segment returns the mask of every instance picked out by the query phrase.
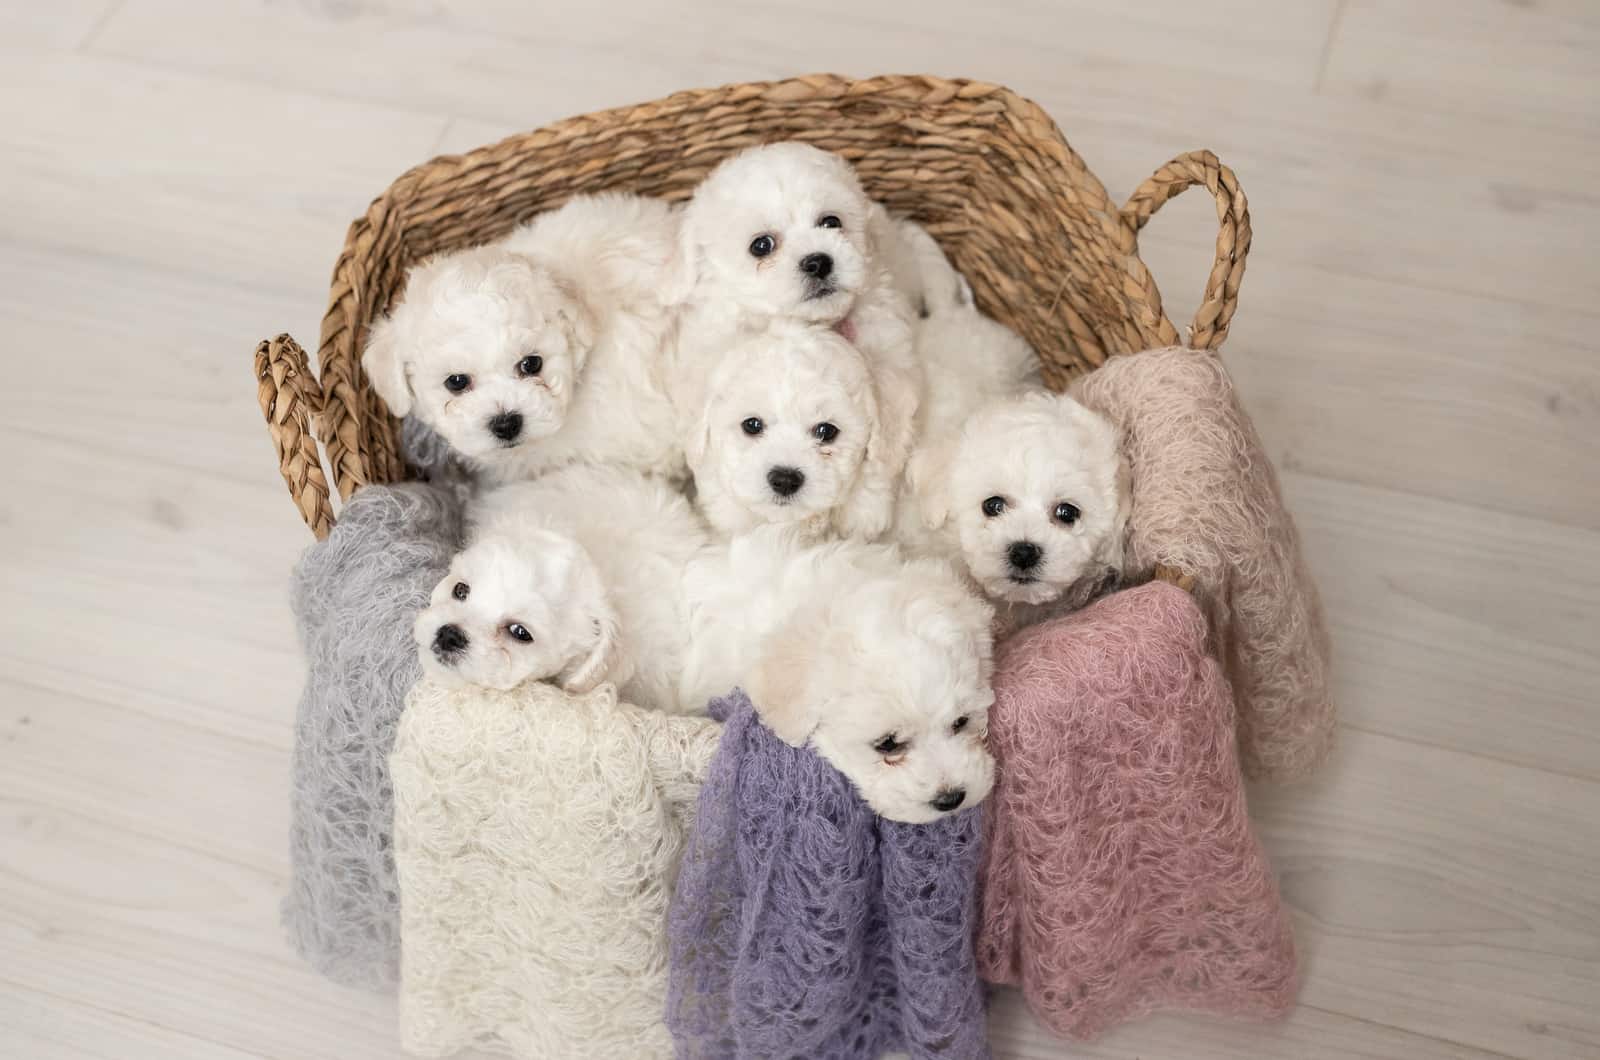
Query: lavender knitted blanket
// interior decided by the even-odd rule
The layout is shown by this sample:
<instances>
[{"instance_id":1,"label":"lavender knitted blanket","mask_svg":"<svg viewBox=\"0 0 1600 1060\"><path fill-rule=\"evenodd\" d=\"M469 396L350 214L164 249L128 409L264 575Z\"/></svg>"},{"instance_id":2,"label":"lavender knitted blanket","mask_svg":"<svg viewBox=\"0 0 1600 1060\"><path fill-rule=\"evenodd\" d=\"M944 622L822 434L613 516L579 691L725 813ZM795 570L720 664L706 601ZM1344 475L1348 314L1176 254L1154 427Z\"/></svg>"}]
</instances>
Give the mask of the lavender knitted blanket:
<instances>
[{"instance_id":1,"label":"lavender knitted blanket","mask_svg":"<svg viewBox=\"0 0 1600 1060\"><path fill-rule=\"evenodd\" d=\"M690 1060L773 1060L790 1057L874 1060L893 1050L941 1060L987 1059L985 1008L974 959L975 877L981 854L981 809L973 808L922 826L886 821L873 814L845 777L811 751L788 746L760 722L747 696L738 691L711 704L710 714L727 724L699 799L697 815L668 916L670 975L667 1018L680 1057Z\"/></svg>"}]
</instances>

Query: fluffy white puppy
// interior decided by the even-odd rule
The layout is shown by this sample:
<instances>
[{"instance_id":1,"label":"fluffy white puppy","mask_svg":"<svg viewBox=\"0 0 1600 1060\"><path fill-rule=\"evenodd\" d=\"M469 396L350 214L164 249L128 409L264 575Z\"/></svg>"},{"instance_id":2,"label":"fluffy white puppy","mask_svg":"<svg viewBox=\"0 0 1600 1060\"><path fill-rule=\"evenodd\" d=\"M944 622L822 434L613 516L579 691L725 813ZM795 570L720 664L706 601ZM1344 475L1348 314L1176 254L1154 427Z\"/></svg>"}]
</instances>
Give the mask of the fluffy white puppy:
<instances>
[{"instance_id":1,"label":"fluffy white puppy","mask_svg":"<svg viewBox=\"0 0 1600 1060\"><path fill-rule=\"evenodd\" d=\"M1126 523L1131 505L1128 468L1112 423L1065 395L1037 392L990 402L968 417L954 437L922 446L906 467L909 498L940 551L957 556L986 595L1009 606L1008 626L1041 617L1036 609L1079 607L1121 571Z\"/></svg>"},{"instance_id":2,"label":"fluffy white puppy","mask_svg":"<svg viewBox=\"0 0 1600 1060\"><path fill-rule=\"evenodd\" d=\"M676 245L678 218L671 206L647 198L611 194L579 197L529 223L498 243L436 257L410 270L401 302L373 326L362 363L374 387L395 415L416 414L495 483L514 482L574 461L608 462L672 476L683 471L672 407L661 383L661 349L671 322L660 293Z\"/></svg>"},{"instance_id":3,"label":"fluffy white puppy","mask_svg":"<svg viewBox=\"0 0 1600 1060\"><path fill-rule=\"evenodd\" d=\"M925 822L984 799L993 785L994 763L985 746L991 691L991 610L947 563L936 559L907 560L895 546L846 540L807 544L793 529L768 526L704 552L689 568L690 646L683 676L684 701L699 702L743 686L767 725L792 746L809 745L847 776L877 813L895 820Z\"/></svg>"},{"instance_id":4,"label":"fluffy white puppy","mask_svg":"<svg viewBox=\"0 0 1600 1060\"><path fill-rule=\"evenodd\" d=\"M724 161L702 182L684 209L674 278L667 298L679 306L667 383L681 417L696 417L705 405L707 386L721 354L741 337L764 332L774 321L796 321L835 329L860 349L872 371L882 431L891 449L909 453L922 376L912 348L911 306L896 287L878 246L887 216L867 198L852 167L841 157L804 144L780 143L750 149Z\"/></svg>"},{"instance_id":5,"label":"fluffy white puppy","mask_svg":"<svg viewBox=\"0 0 1600 1060\"><path fill-rule=\"evenodd\" d=\"M791 322L774 324L759 336L739 341L725 353L711 376L703 408L688 429L685 447L698 505L712 526L726 535L768 523L795 524L817 538L832 533L871 539L887 530L893 514L900 471L907 456L883 431L870 371L860 351L834 331Z\"/></svg>"},{"instance_id":6,"label":"fluffy white puppy","mask_svg":"<svg viewBox=\"0 0 1600 1060\"><path fill-rule=\"evenodd\" d=\"M572 691L588 691L605 679L618 685L623 700L669 712L684 712L677 688L687 643L683 569L709 540L704 525L683 498L662 481L626 470L574 465L534 480L485 492L472 509L468 541L416 621L414 632L424 670L442 683L469 683L505 690L528 680L551 680ZM688 713L704 709L704 700L688 704Z\"/></svg>"}]
</instances>

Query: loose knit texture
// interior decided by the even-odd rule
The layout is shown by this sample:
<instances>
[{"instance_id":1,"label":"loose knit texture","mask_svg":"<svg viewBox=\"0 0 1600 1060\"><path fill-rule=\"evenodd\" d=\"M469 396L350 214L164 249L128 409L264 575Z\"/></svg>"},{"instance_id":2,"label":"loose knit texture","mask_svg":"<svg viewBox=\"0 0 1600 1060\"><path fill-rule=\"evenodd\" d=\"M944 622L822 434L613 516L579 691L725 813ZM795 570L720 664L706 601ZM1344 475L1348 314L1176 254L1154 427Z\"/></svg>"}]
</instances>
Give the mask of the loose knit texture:
<instances>
[{"instance_id":1,"label":"loose knit texture","mask_svg":"<svg viewBox=\"0 0 1600 1060\"><path fill-rule=\"evenodd\" d=\"M1171 348L1112 358L1074 383L1071 392L1087 405L1107 415L1121 428L1132 471L1133 505L1128 527L1129 574L1145 578L1161 563L1192 575L1236 699L1238 736L1244 770L1252 779L1289 780L1306 776L1324 760L1332 745L1336 720L1329 690L1329 640L1317 589L1304 561L1295 525L1283 502L1274 470L1219 358L1213 352Z\"/></svg>"},{"instance_id":2,"label":"loose knit texture","mask_svg":"<svg viewBox=\"0 0 1600 1060\"><path fill-rule=\"evenodd\" d=\"M1160 581L1111 595L1082 611L1027 629L1001 646L988 739L998 763L997 784L988 804L978 963L985 979L1019 986L1035 1014L1056 1033L1085 1038L1162 1006L1240 1017L1272 1017L1291 1009L1296 991L1296 963L1290 925L1265 856L1250 827L1236 754L1230 693L1217 662L1207 654L1205 618L1187 592Z\"/></svg>"},{"instance_id":3,"label":"loose knit texture","mask_svg":"<svg viewBox=\"0 0 1600 1060\"><path fill-rule=\"evenodd\" d=\"M444 574L462 533L460 510L448 492L424 485L367 487L350 499L329 537L306 550L293 574L291 600L307 662L307 676L297 715L292 765L289 888L281 914L292 944L313 967L341 984L392 990L399 977L399 908L391 846L392 800L387 761L405 696L420 674L411 633L413 621Z\"/></svg>"},{"instance_id":4,"label":"loose knit texture","mask_svg":"<svg viewBox=\"0 0 1600 1060\"><path fill-rule=\"evenodd\" d=\"M983 993L974 966L975 876L981 852L981 807L920 826L876 818L845 777L808 749L790 747L764 726L742 691L711 703L711 716L726 719L723 740L701 793L695 823L670 911L671 979L666 1018L683 1060L764 1060L840 1058L874 1060L895 1049L920 1059L965 1060L988 1057Z\"/></svg>"},{"instance_id":5,"label":"loose knit texture","mask_svg":"<svg viewBox=\"0 0 1600 1060\"><path fill-rule=\"evenodd\" d=\"M472 1045L540 1060L667 1057L673 1046L662 1020L667 986L666 916L669 896L698 787L716 747L720 727L708 718L671 716L619 703L610 684L579 697L534 681L507 692L470 688L447 690L424 678L409 695L391 760L395 794L395 847L402 902L401 1042L407 1052L438 1057Z\"/></svg>"}]
</instances>

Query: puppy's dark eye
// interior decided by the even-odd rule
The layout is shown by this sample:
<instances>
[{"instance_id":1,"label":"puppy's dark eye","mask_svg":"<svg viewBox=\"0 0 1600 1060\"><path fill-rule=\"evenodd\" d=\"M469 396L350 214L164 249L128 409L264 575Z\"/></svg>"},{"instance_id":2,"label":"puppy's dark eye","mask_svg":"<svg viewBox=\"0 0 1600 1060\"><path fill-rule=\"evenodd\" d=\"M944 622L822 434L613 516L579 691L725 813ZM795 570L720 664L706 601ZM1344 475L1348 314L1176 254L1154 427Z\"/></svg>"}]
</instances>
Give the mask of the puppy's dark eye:
<instances>
[{"instance_id":1,"label":"puppy's dark eye","mask_svg":"<svg viewBox=\"0 0 1600 1060\"><path fill-rule=\"evenodd\" d=\"M1072 526L1079 518L1082 512L1074 505L1067 502L1061 502L1055 507L1053 515L1056 520L1066 526Z\"/></svg>"},{"instance_id":2,"label":"puppy's dark eye","mask_svg":"<svg viewBox=\"0 0 1600 1060\"><path fill-rule=\"evenodd\" d=\"M749 253L755 258L763 258L771 254L777 245L772 236L764 234L755 238L749 245Z\"/></svg>"},{"instance_id":3,"label":"puppy's dark eye","mask_svg":"<svg viewBox=\"0 0 1600 1060\"><path fill-rule=\"evenodd\" d=\"M468 389L471 384L471 376L459 373L448 376L444 382L445 388L453 393L460 393Z\"/></svg>"},{"instance_id":4,"label":"puppy's dark eye","mask_svg":"<svg viewBox=\"0 0 1600 1060\"><path fill-rule=\"evenodd\" d=\"M835 215L829 214L821 217L817 222L817 227L832 229L838 229L842 227L841 219Z\"/></svg>"},{"instance_id":5,"label":"puppy's dark eye","mask_svg":"<svg viewBox=\"0 0 1600 1060\"><path fill-rule=\"evenodd\" d=\"M894 754L904 750L908 746L907 742L899 739L896 735L891 733L882 737L872 745L875 751L885 756Z\"/></svg>"},{"instance_id":6,"label":"puppy's dark eye","mask_svg":"<svg viewBox=\"0 0 1600 1060\"><path fill-rule=\"evenodd\" d=\"M812 434L816 439L825 444L833 442L840 434L839 427L829 422L823 422L815 425L812 430Z\"/></svg>"},{"instance_id":7,"label":"puppy's dark eye","mask_svg":"<svg viewBox=\"0 0 1600 1060\"><path fill-rule=\"evenodd\" d=\"M529 355L521 359L517 365L518 376L525 377L537 376L541 372L543 363L541 355Z\"/></svg>"},{"instance_id":8,"label":"puppy's dark eye","mask_svg":"<svg viewBox=\"0 0 1600 1060\"><path fill-rule=\"evenodd\" d=\"M518 623L511 623L507 625L506 630L512 637L521 642L526 643L531 643L534 639L531 633L522 625Z\"/></svg>"},{"instance_id":9,"label":"puppy's dark eye","mask_svg":"<svg viewBox=\"0 0 1600 1060\"><path fill-rule=\"evenodd\" d=\"M986 517L996 517L1003 513L1006 507L1006 502L1002 497L996 496L992 496L982 501L982 511Z\"/></svg>"},{"instance_id":10,"label":"puppy's dark eye","mask_svg":"<svg viewBox=\"0 0 1600 1060\"><path fill-rule=\"evenodd\" d=\"M970 719L968 715L963 715L955 719L951 726L951 732L955 734L959 734L967 728Z\"/></svg>"},{"instance_id":11,"label":"puppy's dark eye","mask_svg":"<svg viewBox=\"0 0 1600 1060\"><path fill-rule=\"evenodd\" d=\"M468 598L470 592L470 588L466 582L456 582L452 590L452 595L456 601L462 601Z\"/></svg>"},{"instance_id":12,"label":"puppy's dark eye","mask_svg":"<svg viewBox=\"0 0 1600 1060\"><path fill-rule=\"evenodd\" d=\"M741 428L746 435L753 436L758 436L764 431L765 425L763 421L757 417L749 417L741 422Z\"/></svg>"}]
</instances>

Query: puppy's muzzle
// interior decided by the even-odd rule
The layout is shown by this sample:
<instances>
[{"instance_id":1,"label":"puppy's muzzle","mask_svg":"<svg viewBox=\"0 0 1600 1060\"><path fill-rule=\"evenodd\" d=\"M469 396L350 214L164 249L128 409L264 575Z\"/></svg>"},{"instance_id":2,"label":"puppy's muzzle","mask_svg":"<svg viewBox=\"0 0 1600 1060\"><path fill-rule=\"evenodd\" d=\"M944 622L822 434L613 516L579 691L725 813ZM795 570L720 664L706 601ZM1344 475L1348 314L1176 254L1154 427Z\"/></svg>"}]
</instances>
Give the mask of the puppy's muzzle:
<instances>
[{"instance_id":1,"label":"puppy's muzzle","mask_svg":"<svg viewBox=\"0 0 1600 1060\"><path fill-rule=\"evenodd\" d=\"M468 648L469 638L459 626L452 624L447 624L438 628L433 640L432 649L436 657L443 663L452 663Z\"/></svg>"},{"instance_id":2,"label":"puppy's muzzle","mask_svg":"<svg viewBox=\"0 0 1600 1060\"><path fill-rule=\"evenodd\" d=\"M929 804L936 810L942 813L952 811L962 805L966 797L966 792L964 788L946 788L939 790Z\"/></svg>"},{"instance_id":3,"label":"puppy's muzzle","mask_svg":"<svg viewBox=\"0 0 1600 1060\"><path fill-rule=\"evenodd\" d=\"M774 493L783 498L788 498L794 495L803 487L805 480L804 474L798 468L781 466L770 469L767 475L767 480Z\"/></svg>"},{"instance_id":4,"label":"puppy's muzzle","mask_svg":"<svg viewBox=\"0 0 1600 1060\"><path fill-rule=\"evenodd\" d=\"M487 426L490 433L504 443L510 444L516 440L523 428L523 416L518 412L501 412L489 420Z\"/></svg>"}]
</instances>

